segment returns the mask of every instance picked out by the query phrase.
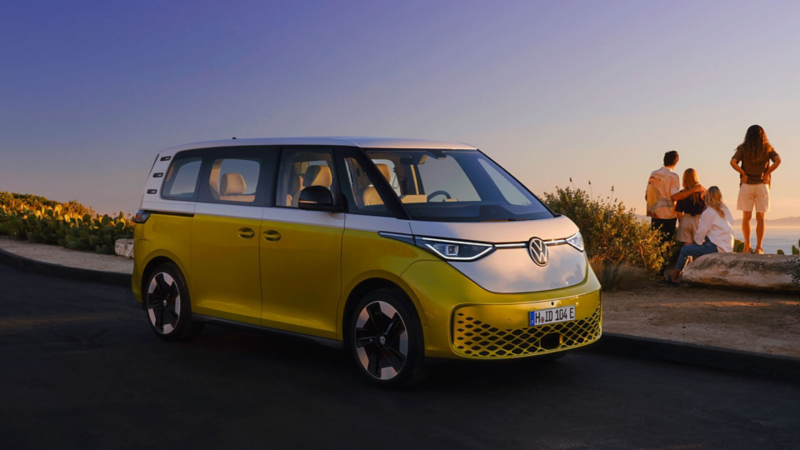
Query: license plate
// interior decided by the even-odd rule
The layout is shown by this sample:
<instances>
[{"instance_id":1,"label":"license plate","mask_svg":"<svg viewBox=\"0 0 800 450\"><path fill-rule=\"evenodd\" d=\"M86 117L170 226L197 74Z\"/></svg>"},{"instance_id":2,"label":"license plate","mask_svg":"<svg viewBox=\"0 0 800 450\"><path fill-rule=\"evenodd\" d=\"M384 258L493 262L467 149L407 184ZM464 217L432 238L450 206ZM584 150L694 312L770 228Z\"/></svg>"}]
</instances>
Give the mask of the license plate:
<instances>
[{"instance_id":1,"label":"license plate","mask_svg":"<svg viewBox=\"0 0 800 450\"><path fill-rule=\"evenodd\" d=\"M530 326L533 327L540 325L569 321L575 319L575 305L570 306L534 311L530 311Z\"/></svg>"}]
</instances>

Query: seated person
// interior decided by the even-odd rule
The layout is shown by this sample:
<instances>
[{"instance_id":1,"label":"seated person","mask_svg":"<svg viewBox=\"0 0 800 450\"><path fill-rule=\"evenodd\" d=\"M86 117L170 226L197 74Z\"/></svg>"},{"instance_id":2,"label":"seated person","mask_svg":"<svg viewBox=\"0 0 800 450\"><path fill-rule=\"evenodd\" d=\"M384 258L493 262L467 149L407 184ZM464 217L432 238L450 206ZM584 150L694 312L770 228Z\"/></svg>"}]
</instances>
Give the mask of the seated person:
<instances>
[{"instance_id":1,"label":"seated person","mask_svg":"<svg viewBox=\"0 0 800 450\"><path fill-rule=\"evenodd\" d=\"M678 215L679 220L679 224L676 236L676 240L686 245L694 243L694 237L699 225L701 213L706 209L705 200L705 189L700 185L697 173L694 169L690 168L683 173L683 189L680 193L695 191L687 197L677 200L675 209Z\"/></svg>"},{"instance_id":2,"label":"seated person","mask_svg":"<svg viewBox=\"0 0 800 450\"><path fill-rule=\"evenodd\" d=\"M713 186L708 189L705 198L706 209L701 215L698 229L694 237L694 243L684 246L681 250L676 267L667 281L674 284L678 282L689 257L696 258L708 254L720 252L731 252L733 248L733 219L730 212L723 202L721 192L717 186Z\"/></svg>"}]
</instances>

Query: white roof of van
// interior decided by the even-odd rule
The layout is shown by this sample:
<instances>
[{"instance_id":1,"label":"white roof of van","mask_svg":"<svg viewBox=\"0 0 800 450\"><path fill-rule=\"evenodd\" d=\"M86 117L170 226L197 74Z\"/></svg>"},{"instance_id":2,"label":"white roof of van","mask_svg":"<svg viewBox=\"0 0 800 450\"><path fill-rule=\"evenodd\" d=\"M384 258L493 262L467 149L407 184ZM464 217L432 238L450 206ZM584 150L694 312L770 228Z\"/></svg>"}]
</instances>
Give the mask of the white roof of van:
<instances>
[{"instance_id":1,"label":"white roof of van","mask_svg":"<svg viewBox=\"0 0 800 450\"><path fill-rule=\"evenodd\" d=\"M396 138L361 137L293 137L289 138L267 138L237 139L210 141L187 144L163 150L161 154L172 154L184 150L217 147L246 146L281 146L298 145L321 146L347 146L365 148L390 148L413 149L439 149L462 150L475 150L475 147L462 143L418 139Z\"/></svg>"}]
</instances>

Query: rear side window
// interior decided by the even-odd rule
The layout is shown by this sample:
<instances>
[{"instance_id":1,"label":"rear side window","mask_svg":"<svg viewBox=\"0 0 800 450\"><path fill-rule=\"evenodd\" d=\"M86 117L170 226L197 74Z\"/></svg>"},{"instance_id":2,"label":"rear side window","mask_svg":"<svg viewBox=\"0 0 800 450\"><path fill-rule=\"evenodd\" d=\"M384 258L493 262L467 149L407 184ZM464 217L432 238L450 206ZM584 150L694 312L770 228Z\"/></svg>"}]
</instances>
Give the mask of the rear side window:
<instances>
[{"instance_id":1,"label":"rear side window","mask_svg":"<svg viewBox=\"0 0 800 450\"><path fill-rule=\"evenodd\" d=\"M165 199L190 201L194 200L197 189L197 184L202 163L202 157L198 156L186 157L181 157L180 154L175 157L165 178L161 193L161 197Z\"/></svg>"},{"instance_id":2,"label":"rear side window","mask_svg":"<svg viewBox=\"0 0 800 450\"><path fill-rule=\"evenodd\" d=\"M219 158L211 160L211 170L209 178L210 193L213 200L238 203L251 203L255 202L261 168L260 160L256 159L224 158Z\"/></svg>"},{"instance_id":3,"label":"rear side window","mask_svg":"<svg viewBox=\"0 0 800 450\"><path fill-rule=\"evenodd\" d=\"M206 203L224 203L257 206L264 206L269 184L274 186L274 168L278 150L265 147L231 147L207 150L206 163L201 176L200 191L198 201Z\"/></svg>"}]
</instances>

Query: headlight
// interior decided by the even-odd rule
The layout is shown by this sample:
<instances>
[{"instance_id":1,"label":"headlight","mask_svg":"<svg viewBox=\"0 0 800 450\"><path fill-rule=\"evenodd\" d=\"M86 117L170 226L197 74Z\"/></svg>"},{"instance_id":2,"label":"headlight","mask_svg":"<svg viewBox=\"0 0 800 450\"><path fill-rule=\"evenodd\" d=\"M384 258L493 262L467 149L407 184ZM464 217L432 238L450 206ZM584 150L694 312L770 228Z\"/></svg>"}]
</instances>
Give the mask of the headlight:
<instances>
[{"instance_id":1,"label":"headlight","mask_svg":"<svg viewBox=\"0 0 800 450\"><path fill-rule=\"evenodd\" d=\"M490 244L439 239L423 237L415 237L415 244L430 251L446 260L459 261L471 261L479 259L494 250L494 245Z\"/></svg>"},{"instance_id":2,"label":"headlight","mask_svg":"<svg viewBox=\"0 0 800 450\"><path fill-rule=\"evenodd\" d=\"M584 242L582 236L580 232L577 233L571 237L566 239L566 242L572 246L576 249L582 252L584 251Z\"/></svg>"}]
</instances>

